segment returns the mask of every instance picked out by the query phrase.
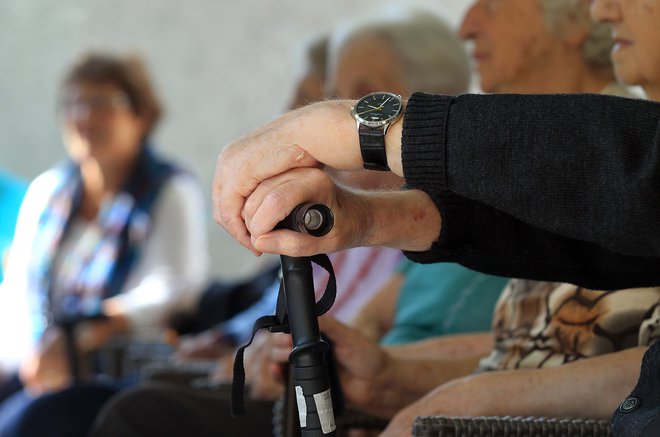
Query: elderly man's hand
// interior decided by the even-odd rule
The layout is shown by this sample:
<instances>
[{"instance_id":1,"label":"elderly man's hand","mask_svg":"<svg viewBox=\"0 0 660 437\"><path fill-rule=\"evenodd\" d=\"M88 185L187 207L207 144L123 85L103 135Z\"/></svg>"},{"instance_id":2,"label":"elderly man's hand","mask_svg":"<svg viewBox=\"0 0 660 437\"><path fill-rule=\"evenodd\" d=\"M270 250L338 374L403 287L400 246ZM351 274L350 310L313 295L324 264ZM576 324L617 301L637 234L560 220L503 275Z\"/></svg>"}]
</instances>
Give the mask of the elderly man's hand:
<instances>
[{"instance_id":1,"label":"elderly man's hand","mask_svg":"<svg viewBox=\"0 0 660 437\"><path fill-rule=\"evenodd\" d=\"M246 201L242 214L251 237L252 246L262 252L285 254L292 256L308 256L320 253L327 253L370 244L373 220L371 209L362 194L339 187L324 171L314 168L298 168L265 180L256 188ZM329 206L334 216L334 227L325 237L319 238L288 230L272 230L276 225L299 204L308 202L319 203Z\"/></svg>"},{"instance_id":2,"label":"elderly man's hand","mask_svg":"<svg viewBox=\"0 0 660 437\"><path fill-rule=\"evenodd\" d=\"M220 155L217 162L213 186L213 203L215 220L243 245L259 255L259 251L253 247L248 230L241 215L246 200L261 182L294 168L305 167L316 167L324 163L338 169L355 170L362 168L355 123L350 116L351 101L328 101L302 108L284 115L268 125L227 146Z\"/></svg>"},{"instance_id":3,"label":"elderly man's hand","mask_svg":"<svg viewBox=\"0 0 660 437\"><path fill-rule=\"evenodd\" d=\"M337 185L325 172L315 168L296 168L262 181L252 192L245 202L241 215L251 240L252 247L259 251L294 256L308 256L320 253L328 253L363 246L386 246L415 251L427 250L440 233L441 219L438 211L427 194L417 190L393 191L360 191ZM308 202L324 204L332 210L335 218L333 228L325 237L319 238L287 230L272 230L282 220L299 204Z\"/></svg>"}]
</instances>

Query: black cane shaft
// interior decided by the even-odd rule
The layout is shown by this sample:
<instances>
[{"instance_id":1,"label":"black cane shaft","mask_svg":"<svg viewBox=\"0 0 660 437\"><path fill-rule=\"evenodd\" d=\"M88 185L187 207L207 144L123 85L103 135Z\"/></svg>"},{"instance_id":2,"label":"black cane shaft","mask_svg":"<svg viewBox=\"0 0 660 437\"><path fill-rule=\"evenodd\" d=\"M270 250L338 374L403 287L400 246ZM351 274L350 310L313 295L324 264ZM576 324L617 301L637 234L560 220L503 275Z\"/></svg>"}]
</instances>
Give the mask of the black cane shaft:
<instances>
[{"instance_id":1,"label":"black cane shaft","mask_svg":"<svg viewBox=\"0 0 660 437\"><path fill-rule=\"evenodd\" d=\"M323 357L328 350L328 344L321 339L316 311L316 303L311 262L309 257L292 257L281 255L283 288L286 300L289 326L292 337L293 349L289 357L291 383L297 408L300 427L300 436L305 437L316 437L335 436L334 414L332 408L328 370ZM286 228L316 236L326 235L332 227L333 219L331 211L323 205L306 204L297 206L290 215L277 226L281 228Z\"/></svg>"},{"instance_id":2,"label":"black cane shaft","mask_svg":"<svg viewBox=\"0 0 660 437\"><path fill-rule=\"evenodd\" d=\"M320 341L320 335L317 318L315 312L315 300L312 270L310 259L303 257L290 257L282 255L281 259L285 293L292 337L294 346Z\"/></svg>"}]
</instances>

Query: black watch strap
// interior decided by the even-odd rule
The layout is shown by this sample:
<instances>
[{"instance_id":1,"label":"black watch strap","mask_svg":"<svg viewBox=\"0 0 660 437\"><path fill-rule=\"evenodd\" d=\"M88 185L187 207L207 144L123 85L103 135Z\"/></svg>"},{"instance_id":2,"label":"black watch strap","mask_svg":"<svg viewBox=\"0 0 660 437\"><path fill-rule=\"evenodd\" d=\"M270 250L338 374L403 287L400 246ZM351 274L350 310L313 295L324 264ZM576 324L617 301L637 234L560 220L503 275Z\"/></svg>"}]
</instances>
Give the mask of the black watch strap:
<instances>
[{"instance_id":1,"label":"black watch strap","mask_svg":"<svg viewBox=\"0 0 660 437\"><path fill-rule=\"evenodd\" d=\"M383 128L378 128L370 127L360 124L358 130L359 134L360 146L364 168L370 170L389 171L385 146L385 137Z\"/></svg>"}]
</instances>

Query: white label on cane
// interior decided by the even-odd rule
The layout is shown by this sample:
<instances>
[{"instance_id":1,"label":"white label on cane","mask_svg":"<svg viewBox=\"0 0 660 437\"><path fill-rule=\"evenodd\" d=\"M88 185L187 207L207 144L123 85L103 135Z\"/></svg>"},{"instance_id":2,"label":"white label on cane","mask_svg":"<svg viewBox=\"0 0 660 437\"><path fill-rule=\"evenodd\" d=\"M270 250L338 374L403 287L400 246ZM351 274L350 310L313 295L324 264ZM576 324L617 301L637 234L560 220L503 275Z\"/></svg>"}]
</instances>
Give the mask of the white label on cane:
<instances>
[{"instance_id":1,"label":"white label on cane","mask_svg":"<svg viewBox=\"0 0 660 437\"><path fill-rule=\"evenodd\" d=\"M301 386L296 386L295 389L297 402L300 425L302 428L306 427L306 423L307 409L304 394Z\"/></svg>"},{"instance_id":2,"label":"white label on cane","mask_svg":"<svg viewBox=\"0 0 660 437\"><path fill-rule=\"evenodd\" d=\"M325 435L335 431L336 427L330 390L326 390L326 391L313 395L314 400L317 410L322 430Z\"/></svg>"}]
</instances>

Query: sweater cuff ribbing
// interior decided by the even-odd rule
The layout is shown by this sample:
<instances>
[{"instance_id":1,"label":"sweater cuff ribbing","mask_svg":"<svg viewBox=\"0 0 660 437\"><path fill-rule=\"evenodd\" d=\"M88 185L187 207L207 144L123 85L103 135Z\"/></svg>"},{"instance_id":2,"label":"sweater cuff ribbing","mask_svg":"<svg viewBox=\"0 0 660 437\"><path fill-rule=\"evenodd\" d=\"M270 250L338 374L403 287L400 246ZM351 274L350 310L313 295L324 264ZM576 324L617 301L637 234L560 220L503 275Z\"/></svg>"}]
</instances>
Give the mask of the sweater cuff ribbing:
<instances>
[{"instance_id":1,"label":"sweater cuff ribbing","mask_svg":"<svg viewBox=\"0 0 660 437\"><path fill-rule=\"evenodd\" d=\"M455 98L450 96L432 95L420 93L414 93L408 101L405 113L403 127L401 155L404 177L410 187L420 189L427 192L439 191L447 188L446 159L446 126L450 107Z\"/></svg>"}]
</instances>

